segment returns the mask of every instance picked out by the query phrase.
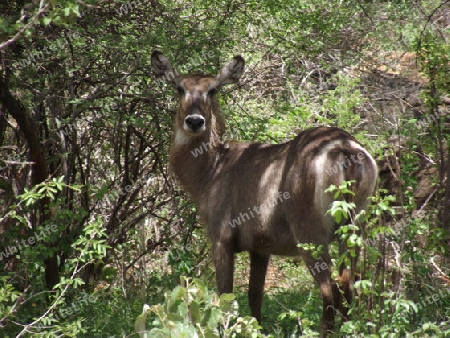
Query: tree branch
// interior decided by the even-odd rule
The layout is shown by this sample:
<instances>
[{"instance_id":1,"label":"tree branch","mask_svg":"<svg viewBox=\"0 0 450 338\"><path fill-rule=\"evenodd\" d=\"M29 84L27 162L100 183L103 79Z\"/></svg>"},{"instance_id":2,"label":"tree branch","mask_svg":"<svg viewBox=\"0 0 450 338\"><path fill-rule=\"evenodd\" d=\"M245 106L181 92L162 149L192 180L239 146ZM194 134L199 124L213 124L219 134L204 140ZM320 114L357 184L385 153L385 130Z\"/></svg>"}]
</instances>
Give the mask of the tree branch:
<instances>
[{"instance_id":1,"label":"tree branch","mask_svg":"<svg viewBox=\"0 0 450 338\"><path fill-rule=\"evenodd\" d=\"M36 14L33 18L31 18L29 22L23 27L10 39L0 44L0 50L1 50L7 47L18 39L19 39L21 35L23 35L26 30L31 27L42 14L46 12L46 11L50 6L50 4L47 4L41 8Z\"/></svg>"}]
</instances>

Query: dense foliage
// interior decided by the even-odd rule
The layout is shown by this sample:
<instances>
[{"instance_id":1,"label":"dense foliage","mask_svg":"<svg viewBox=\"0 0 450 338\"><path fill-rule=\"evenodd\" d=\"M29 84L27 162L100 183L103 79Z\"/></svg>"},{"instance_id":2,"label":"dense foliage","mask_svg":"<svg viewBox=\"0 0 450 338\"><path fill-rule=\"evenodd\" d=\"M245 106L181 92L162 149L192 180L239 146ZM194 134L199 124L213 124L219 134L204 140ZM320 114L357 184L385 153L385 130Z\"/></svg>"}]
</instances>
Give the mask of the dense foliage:
<instances>
[{"instance_id":1,"label":"dense foliage","mask_svg":"<svg viewBox=\"0 0 450 338\"><path fill-rule=\"evenodd\" d=\"M115 337L132 335L144 328L159 336L226 336L235 337L316 335L318 331L320 295L303 265L291 260L273 258L266 287L262 329L250 316L245 295L248 261L244 253L237 262L236 294L219 297L211 290L215 288L208 244L194 206L170 176L167 164L173 112L177 104L173 90L151 76L150 51L161 49L182 72L215 72L233 55L242 54L248 63L242 82L219 96L231 139L283 142L309 126L326 125L339 126L353 133L376 157L380 170L379 189L367 217L367 229L357 236L349 226L337 234L362 250L357 300L352 308L352 320L339 327L341 336L444 336L450 333L450 272L449 263L450 197L450 2L446 0L298 0L278 1L54 0L4 0L0 6L0 337L43 336ZM345 217L350 205L335 204L330 212L336 217ZM334 254L335 261L347 259Z\"/></svg>"}]
</instances>

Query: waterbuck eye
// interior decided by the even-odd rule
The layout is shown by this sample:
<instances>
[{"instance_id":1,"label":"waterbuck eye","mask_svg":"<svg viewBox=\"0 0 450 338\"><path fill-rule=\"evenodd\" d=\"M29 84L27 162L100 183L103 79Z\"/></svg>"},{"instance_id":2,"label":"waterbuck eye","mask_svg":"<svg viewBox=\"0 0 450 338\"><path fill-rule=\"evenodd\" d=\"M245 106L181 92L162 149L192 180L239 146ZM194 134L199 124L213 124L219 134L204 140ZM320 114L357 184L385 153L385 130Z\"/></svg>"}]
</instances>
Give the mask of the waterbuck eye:
<instances>
[{"instance_id":1,"label":"waterbuck eye","mask_svg":"<svg viewBox=\"0 0 450 338\"><path fill-rule=\"evenodd\" d=\"M184 95L185 93L184 89L182 88L184 87L178 86L177 85L177 90L180 95Z\"/></svg>"},{"instance_id":2,"label":"waterbuck eye","mask_svg":"<svg viewBox=\"0 0 450 338\"><path fill-rule=\"evenodd\" d=\"M218 88L214 87L208 90L208 95L209 95L211 96L216 94L218 90L216 89Z\"/></svg>"}]
</instances>

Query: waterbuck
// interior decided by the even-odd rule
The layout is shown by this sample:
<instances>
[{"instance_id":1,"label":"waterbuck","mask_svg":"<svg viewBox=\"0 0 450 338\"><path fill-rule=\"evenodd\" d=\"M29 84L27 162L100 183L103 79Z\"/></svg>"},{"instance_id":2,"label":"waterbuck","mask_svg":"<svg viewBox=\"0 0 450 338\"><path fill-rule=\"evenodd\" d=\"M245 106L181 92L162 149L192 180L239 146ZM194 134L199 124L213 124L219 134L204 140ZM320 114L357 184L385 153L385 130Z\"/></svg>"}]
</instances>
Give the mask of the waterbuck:
<instances>
[{"instance_id":1,"label":"waterbuck","mask_svg":"<svg viewBox=\"0 0 450 338\"><path fill-rule=\"evenodd\" d=\"M153 71L157 77L163 77L178 90L180 97L178 111L174 118L173 136L170 154L170 168L197 205L198 212L212 243L212 250L219 293L231 293L233 289L234 257L237 252L248 251L250 255L249 302L252 315L261 322L261 308L266 272L270 255L301 256L319 285L323 301L321 332L323 336L332 331L336 311L343 309L341 291L349 304L351 300L351 273L344 265L339 268L341 287L331 278L331 261L327 246L335 238L335 232L339 226L327 212L333 200L333 194L323 192L332 184L339 185L343 180L356 182L351 186L355 194L352 200L357 205L356 212L367 207L369 197L374 193L377 175L376 163L368 152L348 133L338 128L328 127L319 127L306 130L290 141L282 144L222 142L225 125L219 110L217 91L225 85L236 83L242 75L245 61L241 56L236 56L224 66L217 76L197 75L178 75L167 58L160 51L154 51L151 57ZM324 246L319 257L297 245L310 243Z\"/></svg>"}]
</instances>

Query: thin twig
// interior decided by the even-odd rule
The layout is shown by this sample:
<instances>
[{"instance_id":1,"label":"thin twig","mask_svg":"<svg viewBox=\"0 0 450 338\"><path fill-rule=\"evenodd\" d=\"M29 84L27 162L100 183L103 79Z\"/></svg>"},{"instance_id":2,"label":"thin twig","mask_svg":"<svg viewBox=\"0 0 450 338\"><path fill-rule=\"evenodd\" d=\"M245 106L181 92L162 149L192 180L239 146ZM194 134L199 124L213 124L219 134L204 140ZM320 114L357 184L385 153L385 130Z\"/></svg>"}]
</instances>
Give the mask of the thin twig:
<instances>
[{"instance_id":1,"label":"thin twig","mask_svg":"<svg viewBox=\"0 0 450 338\"><path fill-rule=\"evenodd\" d=\"M45 312L44 314L32 322L26 325L22 330L16 337L16 338L20 337L26 333L30 331L27 330L32 327L37 323L47 316L50 312L52 312L54 308L58 305L59 305L59 301L66 293L68 289L71 285L69 282L65 287L61 293L53 303ZM87 265L87 263L77 269L77 265L75 268L72 274L71 278L73 281L73 279L77 273Z\"/></svg>"},{"instance_id":2,"label":"thin twig","mask_svg":"<svg viewBox=\"0 0 450 338\"><path fill-rule=\"evenodd\" d=\"M446 283L450 283L450 279L437 265L434 261L434 256L430 258L430 262L435 269L437 270L440 275L440 278L444 280Z\"/></svg>"},{"instance_id":3,"label":"thin twig","mask_svg":"<svg viewBox=\"0 0 450 338\"><path fill-rule=\"evenodd\" d=\"M46 5L42 7L32 19L23 27L10 39L0 44L0 50L1 50L7 47L16 41L22 35L23 35L26 30L33 25L38 18L50 7L50 4L46 4Z\"/></svg>"}]
</instances>

